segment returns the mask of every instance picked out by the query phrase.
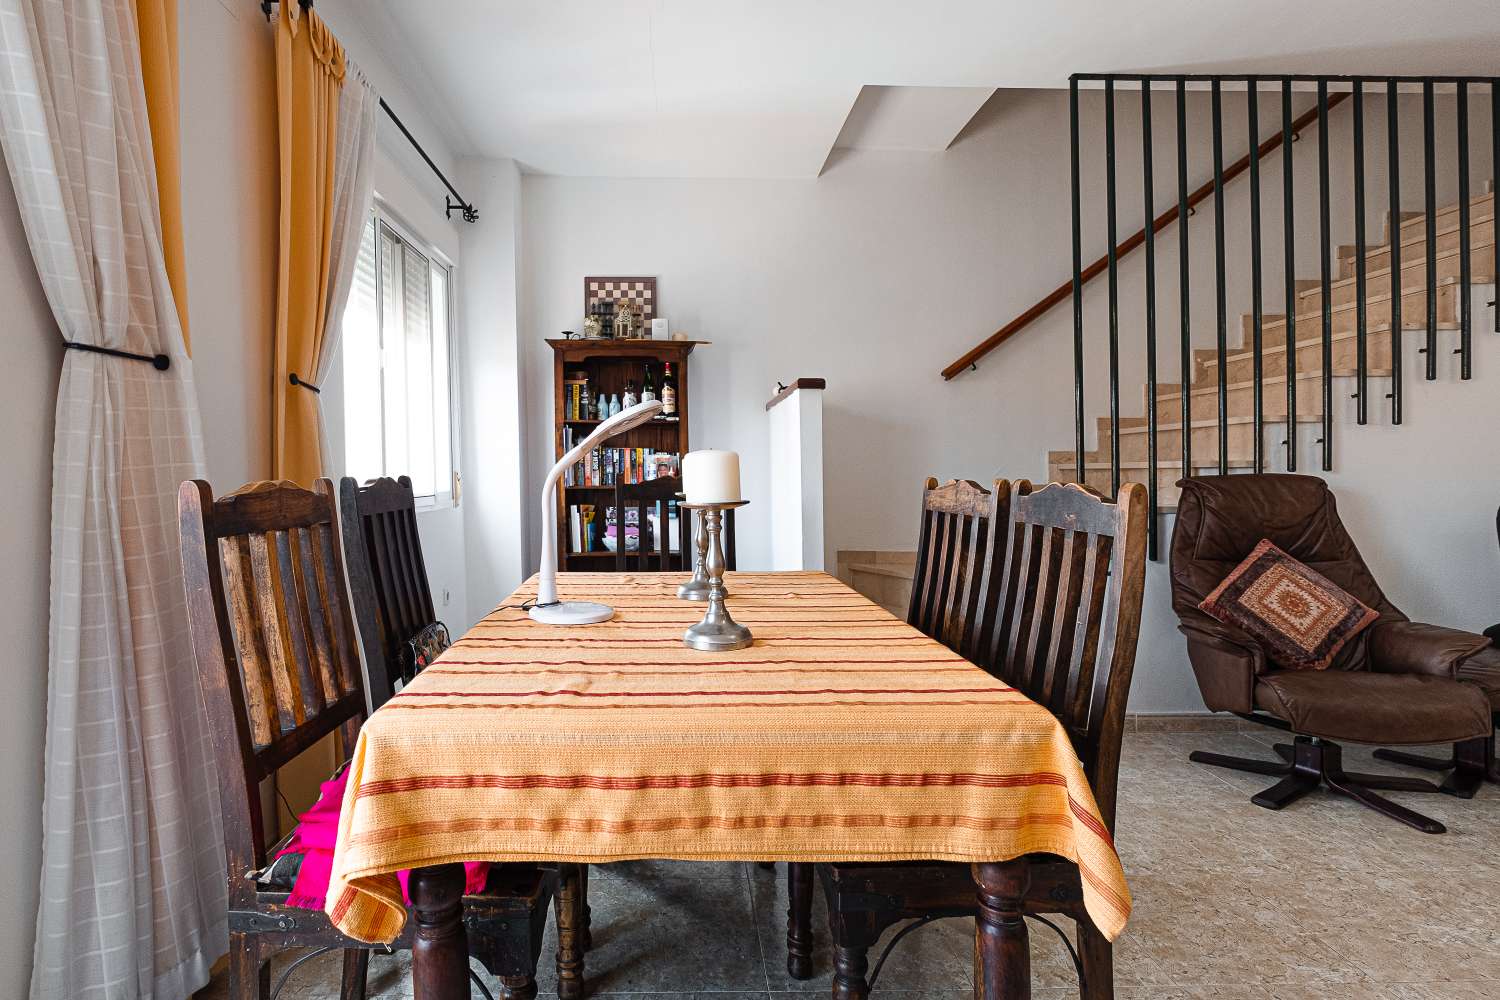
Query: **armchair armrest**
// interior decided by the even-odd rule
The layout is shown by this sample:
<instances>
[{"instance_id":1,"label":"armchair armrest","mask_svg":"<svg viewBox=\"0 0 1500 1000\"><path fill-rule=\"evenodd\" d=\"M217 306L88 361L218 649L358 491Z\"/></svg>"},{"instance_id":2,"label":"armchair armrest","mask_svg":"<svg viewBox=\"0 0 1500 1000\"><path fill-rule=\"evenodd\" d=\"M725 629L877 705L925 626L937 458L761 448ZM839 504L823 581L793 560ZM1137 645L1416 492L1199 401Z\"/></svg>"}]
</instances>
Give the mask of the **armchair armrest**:
<instances>
[{"instance_id":1,"label":"armchair armrest","mask_svg":"<svg viewBox=\"0 0 1500 1000\"><path fill-rule=\"evenodd\" d=\"M1267 669L1263 650L1253 639L1234 628L1204 615L1201 620L1181 617L1179 628L1187 638L1189 659L1199 684L1201 696L1212 711L1249 712L1253 710L1255 678Z\"/></svg>"},{"instance_id":2,"label":"armchair armrest","mask_svg":"<svg viewBox=\"0 0 1500 1000\"><path fill-rule=\"evenodd\" d=\"M1370 631L1368 652L1371 670L1375 672L1421 674L1453 678L1461 662L1490 645L1487 637L1470 632L1417 622L1403 621L1376 622Z\"/></svg>"}]
</instances>

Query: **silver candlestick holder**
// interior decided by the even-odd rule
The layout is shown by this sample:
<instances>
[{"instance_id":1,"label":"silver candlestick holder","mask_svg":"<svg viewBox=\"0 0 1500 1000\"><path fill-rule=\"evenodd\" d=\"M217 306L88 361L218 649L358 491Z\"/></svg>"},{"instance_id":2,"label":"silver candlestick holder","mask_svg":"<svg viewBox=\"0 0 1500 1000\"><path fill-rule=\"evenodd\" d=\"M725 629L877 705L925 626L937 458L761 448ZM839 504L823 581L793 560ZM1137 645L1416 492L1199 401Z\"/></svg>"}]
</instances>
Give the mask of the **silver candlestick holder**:
<instances>
[{"instance_id":1,"label":"silver candlestick holder","mask_svg":"<svg viewBox=\"0 0 1500 1000\"><path fill-rule=\"evenodd\" d=\"M702 554L701 564L707 580L707 606L703 619L684 633L684 644L690 648L707 651L731 650L751 646L753 638L749 629L733 620L725 604L727 592L723 582L725 559L721 539L723 511L744 506L748 501L741 500L727 503L679 504L679 509L701 512L703 541L697 543Z\"/></svg>"},{"instance_id":2,"label":"silver candlestick holder","mask_svg":"<svg viewBox=\"0 0 1500 1000\"><path fill-rule=\"evenodd\" d=\"M710 583L705 566L708 547L708 538L705 514L698 509L689 509L679 500L679 510L687 510L686 516L693 520L695 556L693 577L678 588L677 595L680 599L692 601L709 601Z\"/></svg>"}]
</instances>

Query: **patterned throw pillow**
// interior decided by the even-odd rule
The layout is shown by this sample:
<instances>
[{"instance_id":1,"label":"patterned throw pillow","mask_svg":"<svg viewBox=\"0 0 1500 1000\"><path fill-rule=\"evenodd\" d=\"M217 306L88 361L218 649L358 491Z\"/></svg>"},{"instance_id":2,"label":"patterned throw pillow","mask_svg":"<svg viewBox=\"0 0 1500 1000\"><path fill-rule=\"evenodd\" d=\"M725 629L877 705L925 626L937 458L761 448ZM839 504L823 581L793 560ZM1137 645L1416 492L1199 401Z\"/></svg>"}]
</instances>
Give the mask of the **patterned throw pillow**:
<instances>
[{"instance_id":1,"label":"patterned throw pillow","mask_svg":"<svg viewBox=\"0 0 1500 1000\"><path fill-rule=\"evenodd\" d=\"M1244 561L1199 605L1200 609L1220 621L1238 627L1261 642L1270 660L1286 669L1327 669L1342 646L1378 618L1378 614L1323 576L1266 540L1262 540Z\"/></svg>"}]
</instances>

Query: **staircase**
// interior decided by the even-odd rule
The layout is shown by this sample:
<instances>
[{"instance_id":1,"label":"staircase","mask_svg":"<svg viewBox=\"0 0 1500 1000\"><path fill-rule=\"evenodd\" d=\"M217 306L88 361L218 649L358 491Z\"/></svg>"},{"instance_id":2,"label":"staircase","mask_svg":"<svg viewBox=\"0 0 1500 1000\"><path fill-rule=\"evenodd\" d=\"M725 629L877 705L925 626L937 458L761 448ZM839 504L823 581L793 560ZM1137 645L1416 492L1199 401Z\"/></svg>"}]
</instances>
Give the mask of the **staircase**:
<instances>
[{"instance_id":1,"label":"staircase","mask_svg":"<svg viewBox=\"0 0 1500 1000\"><path fill-rule=\"evenodd\" d=\"M1296 423L1323 423L1323 293L1320 280L1297 281L1294 355L1290 367L1285 315L1262 314L1262 384L1267 468L1278 467L1289 427L1287 386L1289 366L1296 383ZM1193 351L1189 385L1157 383L1155 400L1158 456L1155 488L1159 512L1176 509L1178 478L1219 472L1218 350L1198 349ZM1380 244L1365 247L1366 369L1371 400L1384 402L1392 373L1391 219L1388 212ZM1247 314L1241 318L1239 343L1224 357L1229 471L1252 471L1255 461L1253 318ZM1351 392L1357 375L1358 313L1357 258L1355 246L1339 247L1337 273L1329 288L1331 374L1335 392ZM1459 204L1455 203L1436 210L1436 297L1439 352L1456 346L1460 327L1461 271ZM1401 328L1406 341L1426 338L1428 246L1426 213L1403 212L1398 223L1401 246ZM1470 286L1495 284L1495 194L1491 191L1470 199ZM1150 484L1148 409L1154 402L1143 386L1139 416L1118 417L1120 481ZM1084 482L1102 493L1111 494L1113 419L1102 416L1095 421L1097 448L1085 454ZM1078 482L1076 451L1048 451L1049 480ZM1182 466L1182 395L1189 395L1191 468ZM1477 319L1494 294L1472 296L1475 331L1484 331ZM1317 463L1304 458L1298 465L1312 469Z\"/></svg>"}]
</instances>

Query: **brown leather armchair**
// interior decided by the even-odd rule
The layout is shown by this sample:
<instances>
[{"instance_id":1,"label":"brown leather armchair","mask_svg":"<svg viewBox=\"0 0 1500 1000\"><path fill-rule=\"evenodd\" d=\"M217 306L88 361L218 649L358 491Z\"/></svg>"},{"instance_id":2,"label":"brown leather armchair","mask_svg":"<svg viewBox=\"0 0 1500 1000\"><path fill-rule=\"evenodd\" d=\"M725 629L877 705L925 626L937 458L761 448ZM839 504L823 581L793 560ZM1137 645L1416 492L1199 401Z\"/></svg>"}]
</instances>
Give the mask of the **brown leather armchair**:
<instances>
[{"instance_id":1,"label":"brown leather armchair","mask_svg":"<svg viewBox=\"0 0 1500 1000\"><path fill-rule=\"evenodd\" d=\"M1492 725L1490 701L1478 686L1458 680L1461 666L1485 645L1482 636L1410 621L1384 596L1338 516L1335 500L1324 481L1310 476L1267 474L1184 479L1171 551L1172 602L1187 640L1189 657L1207 707L1295 734L1293 743L1275 746L1281 761L1265 761L1201 752L1190 755L1195 762L1275 776L1282 780L1252 798L1257 805L1278 810L1322 785L1427 833L1444 833L1443 824L1378 795L1375 790L1448 793L1470 798L1483 779ZM1379 619L1348 643L1327 670L1285 670L1268 661L1256 639L1199 611L1198 605L1265 538L1339 585L1378 613ZM1402 745L1455 743L1453 771L1443 786L1415 778L1345 772L1338 741Z\"/></svg>"}]
</instances>

